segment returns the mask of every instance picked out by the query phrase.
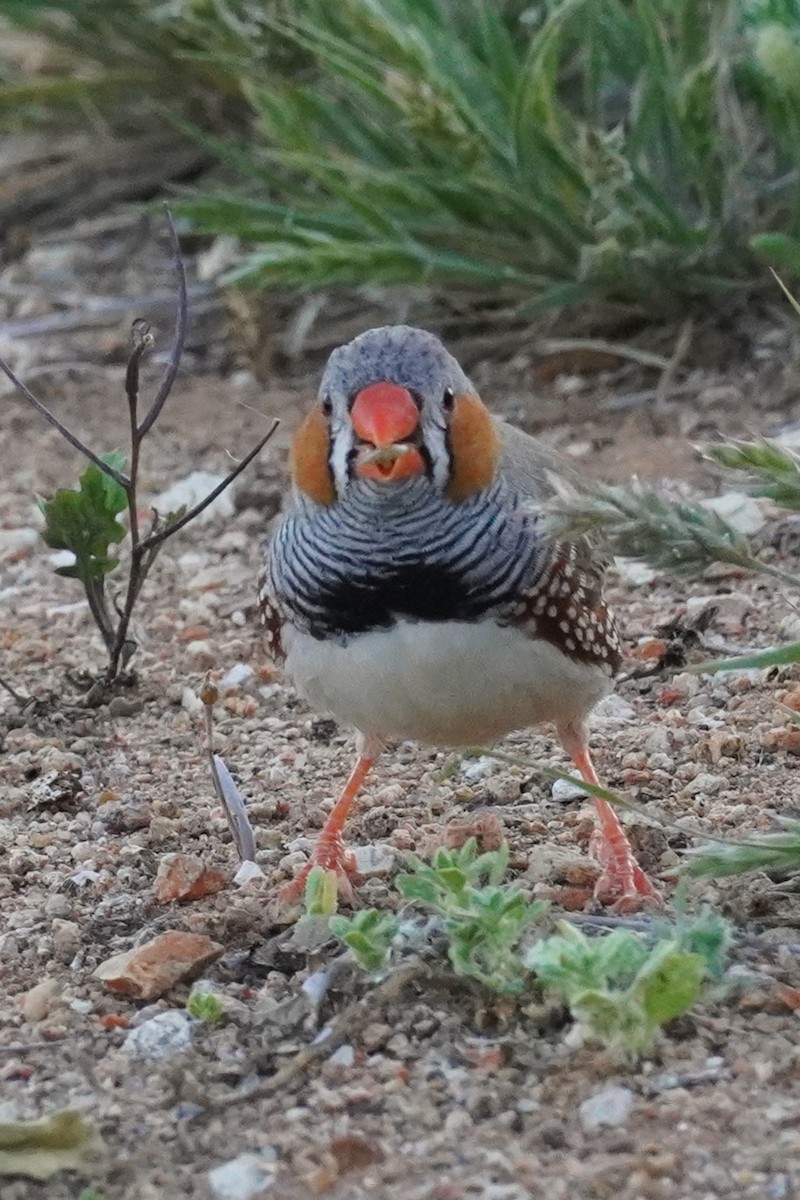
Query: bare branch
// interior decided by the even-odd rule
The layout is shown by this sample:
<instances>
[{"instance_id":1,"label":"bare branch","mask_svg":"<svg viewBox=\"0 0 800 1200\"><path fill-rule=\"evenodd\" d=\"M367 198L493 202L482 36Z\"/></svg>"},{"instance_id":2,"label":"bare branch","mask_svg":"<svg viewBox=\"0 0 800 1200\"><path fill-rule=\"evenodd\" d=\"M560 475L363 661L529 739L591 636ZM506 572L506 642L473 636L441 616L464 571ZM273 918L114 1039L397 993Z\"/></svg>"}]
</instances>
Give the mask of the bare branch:
<instances>
[{"instance_id":1,"label":"bare branch","mask_svg":"<svg viewBox=\"0 0 800 1200\"><path fill-rule=\"evenodd\" d=\"M44 418L55 429L76 449L107 475L127 491L130 485L130 481L127 477L105 461L87 446L62 423L42 402L38 400L18 377L4 360L0 358L0 368L20 393Z\"/></svg>"},{"instance_id":2,"label":"bare branch","mask_svg":"<svg viewBox=\"0 0 800 1200\"><path fill-rule=\"evenodd\" d=\"M237 465L218 486L213 489L206 497L186 513L177 521L156 532L152 533L140 543L140 550L148 550L161 543L191 522L221 494L227 489L230 485L249 465L257 456L274 434L280 423L276 417L267 433L259 442Z\"/></svg>"},{"instance_id":3,"label":"bare branch","mask_svg":"<svg viewBox=\"0 0 800 1200\"><path fill-rule=\"evenodd\" d=\"M179 241L170 209L165 204L165 211L170 231L173 248L178 291L178 305L176 319L175 332L166 369L157 393L137 432L140 440L144 437L158 418L169 395L177 374L184 347L187 324L188 305L185 269Z\"/></svg>"}]
</instances>

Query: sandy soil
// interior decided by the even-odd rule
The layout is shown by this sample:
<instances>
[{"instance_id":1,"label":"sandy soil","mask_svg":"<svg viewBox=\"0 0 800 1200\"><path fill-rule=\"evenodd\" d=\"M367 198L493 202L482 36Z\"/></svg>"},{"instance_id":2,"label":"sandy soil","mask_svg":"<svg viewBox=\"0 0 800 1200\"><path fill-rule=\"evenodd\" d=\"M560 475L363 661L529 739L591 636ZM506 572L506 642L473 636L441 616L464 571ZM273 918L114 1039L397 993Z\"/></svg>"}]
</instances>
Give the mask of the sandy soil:
<instances>
[{"instance_id":1,"label":"sandy soil","mask_svg":"<svg viewBox=\"0 0 800 1200\"><path fill-rule=\"evenodd\" d=\"M223 473L263 430L263 413L284 417L282 432L236 491L234 513L188 530L164 550L140 601L135 681L107 708L83 706L84 673L102 666L103 652L76 584L56 576L43 543L8 532L36 527L33 496L73 482L78 460L15 396L3 394L0 497L0 676L18 695L0 695L0 1119L33 1117L70 1105L92 1119L106 1148L81 1171L42 1182L5 1180L6 1200L76 1200L87 1189L106 1200L176 1200L225 1196L214 1169L244 1154L260 1155L264 1187L237 1195L421 1200L605 1198L621 1200L791 1200L800 1191L800 1053L797 1012L784 985L800 985L800 900L790 884L764 877L689 887L690 905L712 902L736 921L735 985L671 1026L654 1055L623 1067L594 1046L573 1046L566 1015L534 996L500 999L451 977L434 955L425 970L378 987L341 965L318 1004L301 987L337 956L334 944L299 946L274 896L299 863L352 759L350 734L306 710L262 656L252 612L261 541L280 500L286 437L311 392L316 359L304 359L265 387L248 374L216 307L214 319L194 332L183 377L148 448L141 486L146 497L199 468ZM593 741L601 777L658 813L722 835L769 828L775 815L798 810L798 746L779 704L800 682L796 668L758 675L628 679L595 721ZM548 381L524 353L509 365L477 360L473 370L489 400L607 479L663 476L714 491L718 484L690 445L717 432L772 431L800 418L800 400L785 327L764 320L739 361L694 361L691 396L673 398L655 415L635 394L654 383L634 364L587 377L571 370ZM498 821L510 843L513 875L529 890L573 911L587 899L573 883L585 859L591 823L581 800L559 801L531 769L452 762L452 755L404 745L385 753L351 826L354 842L422 852ZM719 572L696 582L615 580L612 590L630 656L652 634L705 625L690 655L769 645L800 634L800 622L783 587ZM99 963L168 929L208 934L224 951L204 973L227 1006L221 1023L193 1025L191 1048L156 1061L134 1059L126 1039L157 1013L184 1008L187 984L148 1005L110 994L92 974ZM121 374L126 319L103 331L0 338L39 395L94 446L106 450L124 440ZM222 676L239 662L255 668L217 707L216 741L249 804L265 879L237 888L235 850L209 780L196 692L209 668ZM158 904L152 883L165 853L193 853L226 876L221 892L183 904ZM686 835L631 819L642 861L671 898ZM53 312L38 264L24 261L5 269L6 320ZM630 1090L630 1113L618 1126L590 1128L579 1106L612 1083ZM564 763L546 730L509 738L503 747L533 762ZM398 907L390 875L367 878L357 897L363 906ZM339 1051L309 1059L304 1048L330 1023L338 1030ZM53 261L44 267L91 279L88 260ZM289 1063L288 1080L276 1093L262 1083ZM258 1081L260 1096L229 1107L231 1099Z\"/></svg>"}]
</instances>

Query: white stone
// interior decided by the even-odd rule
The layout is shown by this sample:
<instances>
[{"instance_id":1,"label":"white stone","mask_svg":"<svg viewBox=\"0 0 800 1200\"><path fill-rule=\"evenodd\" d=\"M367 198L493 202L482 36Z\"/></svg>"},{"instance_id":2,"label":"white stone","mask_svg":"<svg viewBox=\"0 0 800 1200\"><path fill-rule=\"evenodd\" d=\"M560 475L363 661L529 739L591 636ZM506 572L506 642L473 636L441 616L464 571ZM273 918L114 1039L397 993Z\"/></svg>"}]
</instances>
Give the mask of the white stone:
<instances>
[{"instance_id":1,"label":"white stone","mask_svg":"<svg viewBox=\"0 0 800 1200\"><path fill-rule=\"evenodd\" d=\"M699 795L712 795L717 793L728 784L725 777L704 772L701 772L685 786L684 791L687 794L692 796Z\"/></svg>"},{"instance_id":2,"label":"white stone","mask_svg":"<svg viewBox=\"0 0 800 1200\"><path fill-rule=\"evenodd\" d=\"M732 592L707 596L691 597L686 601L686 612L690 620L694 623L709 610L713 610L715 618L741 622L746 614L753 608L753 598L741 592Z\"/></svg>"},{"instance_id":3,"label":"white stone","mask_svg":"<svg viewBox=\"0 0 800 1200\"><path fill-rule=\"evenodd\" d=\"M760 531L766 523L766 518L758 501L745 493L734 491L728 491L720 496L707 499L701 501L702 506L714 512L733 528L744 535L752 535Z\"/></svg>"},{"instance_id":4,"label":"white stone","mask_svg":"<svg viewBox=\"0 0 800 1200\"><path fill-rule=\"evenodd\" d=\"M122 1044L122 1050L132 1058L140 1060L163 1060L173 1057L190 1049L192 1045L192 1031L190 1017L182 1010L169 1010L149 1019L129 1032Z\"/></svg>"},{"instance_id":5,"label":"white stone","mask_svg":"<svg viewBox=\"0 0 800 1200\"><path fill-rule=\"evenodd\" d=\"M249 883L255 879L262 879L265 877L262 868L255 862L247 860L241 863L233 879L234 885L242 887Z\"/></svg>"},{"instance_id":6,"label":"white stone","mask_svg":"<svg viewBox=\"0 0 800 1200\"><path fill-rule=\"evenodd\" d=\"M623 724L635 720L636 716L635 710L631 704L618 695L612 693L601 700L596 706L592 714L592 721L597 724Z\"/></svg>"},{"instance_id":7,"label":"white stone","mask_svg":"<svg viewBox=\"0 0 800 1200\"><path fill-rule=\"evenodd\" d=\"M182 689L181 696L181 706L190 716L194 716L202 711L204 707L203 703L194 689L186 686Z\"/></svg>"},{"instance_id":8,"label":"white stone","mask_svg":"<svg viewBox=\"0 0 800 1200\"><path fill-rule=\"evenodd\" d=\"M225 476L201 470L192 472L155 497L152 502L153 506L163 518L185 505L187 511L199 503L222 482ZM198 524L206 524L217 518L231 518L235 511L231 489L229 487L195 518Z\"/></svg>"},{"instance_id":9,"label":"white stone","mask_svg":"<svg viewBox=\"0 0 800 1200\"><path fill-rule=\"evenodd\" d=\"M234 690L238 688L255 674L254 668L248 663L236 662L225 674L220 681L219 685L221 689L230 690Z\"/></svg>"},{"instance_id":10,"label":"white stone","mask_svg":"<svg viewBox=\"0 0 800 1200\"><path fill-rule=\"evenodd\" d=\"M618 557L614 558L614 565L619 581L630 586L643 586L653 581L656 577L656 572L653 568L637 559Z\"/></svg>"},{"instance_id":11,"label":"white stone","mask_svg":"<svg viewBox=\"0 0 800 1200\"><path fill-rule=\"evenodd\" d=\"M0 558L10 557L33 547L40 541L40 534L37 529L29 527L7 529L0 527Z\"/></svg>"},{"instance_id":12,"label":"white stone","mask_svg":"<svg viewBox=\"0 0 800 1200\"><path fill-rule=\"evenodd\" d=\"M275 1156L273 1151L268 1151L262 1154L245 1153L214 1168L208 1174L209 1187L214 1200L252 1200L261 1195L275 1183Z\"/></svg>"},{"instance_id":13,"label":"white stone","mask_svg":"<svg viewBox=\"0 0 800 1200\"><path fill-rule=\"evenodd\" d=\"M396 855L392 847L382 844L370 844L354 847L356 869L359 874L365 877L387 875L393 868L395 863Z\"/></svg>"},{"instance_id":14,"label":"white stone","mask_svg":"<svg viewBox=\"0 0 800 1200\"><path fill-rule=\"evenodd\" d=\"M596 1093L579 1106L579 1115L583 1127L588 1130L604 1126L615 1127L624 1124L631 1112L635 1097L630 1089L617 1085L611 1085Z\"/></svg>"},{"instance_id":15,"label":"white stone","mask_svg":"<svg viewBox=\"0 0 800 1200\"><path fill-rule=\"evenodd\" d=\"M464 761L461 767L461 774L467 782L474 783L497 773L501 767L496 759L485 755L477 758Z\"/></svg>"},{"instance_id":16,"label":"white stone","mask_svg":"<svg viewBox=\"0 0 800 1200\"><path fill-rule=\"evenodd\" d=\"M552 798L556 801L562 803L570 802L574 800L587 797L587 793L577 784L565 779L559 779L553 782L551 792Z\"/></svg>"}]
</instances>

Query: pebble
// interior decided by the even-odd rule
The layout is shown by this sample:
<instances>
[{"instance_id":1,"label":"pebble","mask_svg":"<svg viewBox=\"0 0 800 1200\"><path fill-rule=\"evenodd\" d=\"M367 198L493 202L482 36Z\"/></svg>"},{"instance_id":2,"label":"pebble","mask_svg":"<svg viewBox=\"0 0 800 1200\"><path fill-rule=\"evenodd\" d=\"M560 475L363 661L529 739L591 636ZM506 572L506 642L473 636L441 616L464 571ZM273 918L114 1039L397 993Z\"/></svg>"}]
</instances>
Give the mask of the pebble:
<instances>
[{"instance_id":1,"label":"pebble","mask_svg":"<svg viewBox=\"0 0 800 1200\"><path fill-rule=\"evenodd\" d=\"M178 982L194 976L223 952L224 947L204 935L188 933L178 930L168 930L150 941L127 952L115 955L98 966L94 972L94 977L100 979L109 991L142 999L154 999L162 995Z\"/></svg>"},{"instance_id":2,"label":"pebble","mask_svg":"<svg viewBox=\"0 0 800 1200\"><path fill-rule=\"evenodd\" d=\"M691 597L686 601L686 610L690 623L694 626L700 617L711 611L714 615L715 621L720 619L741 622L746 614L753 608L753 599L742 592L732 592L707 596Z\"/></svg>"},{"instance_id":3,"label":"pebble","mask_svg":"<svg viewBox=\"0 0 800 1200\"><path fill-rule=\"evenodd\" d=\"M554 800L560 803L565 803L586 797L587 793L575 783L565 779L559 779L553 782L551 790L551 795Z\"/></svg>"},{"instance_id":4,"label":"pebble","mask_svg":"<svg viewBox=\"0 0 800 1200\"><path fill-rule=\"evenodd\" d=\"M151 1018L129 1032L120 1048L133 1059L157 1061L171 1058L192 1048L192 1027L190 1018L184 1011L170 1010Z\"/></svg>"},{"instance_id":5,"label":"pebble","mask_svg":"<svg viewBox=\"0 0 800 1200\"><path fill-rule=\"evenodd\" d=\"M357 872L364 877L384 876L390 873L394 867L396 856L394 849L390 846L383 844L369 844L355 847L354 853Z\"/></svg>"},{"instance_id":6,"label":"pebble","mask_svg":"<svg viewBox=\"0 0 800 1200\"><path fill-rule=\"evenodd\" d=\"M252 1200L260 1195L275 1183L275 1152L270 1149L261 1154L245 1153L214 1168L208 1174L209 1187L214 1200Z\"/></svg>"},{"instance_id":7,"label":"pebble","mask_svg":"<svg viewBox=\"0 0 800 1200\"><path fill-rule=\"evenodd\" d=\"M163 856L159 863L157 872L153 885L153 892L156 900L161 904L197 899L218 892L225 886L226 878L220 871L206 867L202 860L196 856L178 853L170 853Z\"/></svg>"},{"instance_id":8,"label":"pebble","mask_svg":"<svg viewBox=\"0 0 800 1200\"><path fill-rule=\"evenodd\" d=\"M200 502L224 480L225 476L197 469L153 498L152 504L162 516L175 512L183 506L189 509ZM228 488L201 512L195 520L196 525L206 525L216 518L231 518L235 513L232 490Z\"/></svg>"},{"instance_id":9,"label":"pebble","mask_svg":"<svg viewBox=\"0 0 800 1200\"><path fill-rule=\"evenodd\" d=\"M616 557L614 561L615 570L621 583L634 587L648 584L656 578L656 570L638 560L621 557Z\"/></svg>"},{"instance_id":10,"label":"pebble","mask_svg":"<svg viewBox=\"0 0 800 1200\"><path fill-rule=\"evenodd\" d=\"M47 977L19 997L22 1014L25 1020L33 1023L41 1021L48 1016L53 1001L59 992L59 981Z\"/></svg>"},{"instance_id":11,"label":"pebble","mask_svg":"<svg viewBox=\"0 0 800 1200\"><path fill-rule=\"evenodd\" d=\"M80 925L73 921L55 918L52 923L51 931L53 942L53 953L55 958L64 963L70 963L80 947L81 939Z\"/></svg>"},{"instance_id":12,"label":"pebble","mask_svg":"<svg viewBox=\"0 0 800 1200\"><path fill-rule=\"evenodd\" d=\"M611 1085L594 1094L579 1105L579 1116L583 1127L587 1130L595 1129L603 1126L614 1127L624 1124L631 1112L635 1097L630 1089L617 1085Z\"/></svg>"},{"instance_id":13,"label":"pebble","mask_svg":"<svg viewBox=\"0 0 800 1200\"><path fill-rule=\"evenodd\" d=\"M14 529L0 529L0 558L4 559L19 555L35 546L40 539L40 535L37 529L29 527L23 527Z\"/></svg>"},{"instance_id":14,"label":"pebble","mask_svg":"<svg viewBox=\"0 0 800 1200\"><path fill-rule=\"evenodd\" d=\"M691 796L700 795L713 795L719 792L723 788L727 786L727 779L723 776L715 775L705 772L700 772L683 789L685 793Z\"/></svg>"},{"instance_id":15,"label":"pebble","mask_svg":"<svg viewBox=\"0 0 800 1200\"><path fill-rule=\"evenodd\" d=\"M184 686L181 691L180 700L181 707L191 716L198 714L203 710L204 706L196 691L188 686Z\"/></svg>"},{"instance_id":16,"label":"pebble","mask_svg":"<svg viewBox=\"0 0 800 1200\"><path fill-rule=\"evenodd\" d=\"M611 694L600 701L593 711L592 718L596 723L605 724L630 722L636 718L636 712L632 705L621 697L615 694Z\"/></svg>"},{"instance_id":17,"label":"pebble","mask_svg":"<svg viewBox=\"0 0 800 1200\"><path fill-rule=\"evenodd\" d=\"M227 671L219 682L219 687L223 690L235 690L239 688L249 679L255 675L255 671L251 665L243 662L238 662Z\"/></svg>"},{"instance_id":18,"label":"pebble","mask_svg":"<svg viewBox=\"0 0 800 1200\"><path fill-rule=\"evenodd\" d=\"M761 506L757 500L745 493L731 490L717 497L708 498L701 501L702 506L714 512L735 530L746 535L752 535L760 531L767 521Z\"/></svg>"},{"instance_id":19,"label":"pebble","mask_svg":"<svg viewBox=\"0 0 800 1200\"><path fill-rule=\"evenodd\" d=\"M497 760L489 756L481 756L481 757L464 762L461 768L461 774L468 782L473 783L486 778L497 773L500 769L500 765Z\"/></svg>"},{"instance_id":20,"label":"pebble","mask_svg":"<svg viewBox=\"0 0 800 1200\"><path fill-rule=\"evenodd\" d=\"M250 861L243 861L233 877L233 883L239 887L243 887L254 880L265 878L263 870L256 862Z\"/></svg>"}]
</instances>

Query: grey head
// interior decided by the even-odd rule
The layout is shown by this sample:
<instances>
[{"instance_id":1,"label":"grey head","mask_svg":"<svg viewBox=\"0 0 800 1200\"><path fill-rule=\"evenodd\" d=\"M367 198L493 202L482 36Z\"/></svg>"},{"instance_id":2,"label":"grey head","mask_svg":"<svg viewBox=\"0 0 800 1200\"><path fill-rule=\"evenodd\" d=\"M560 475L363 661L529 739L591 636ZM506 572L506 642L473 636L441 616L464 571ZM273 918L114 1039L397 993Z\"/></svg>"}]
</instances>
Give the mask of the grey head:
<instances>
[{"instance_id":1,"label":"grey head","mask_svg":"<svg viewBox=\"0 0 800 1200\"><path fill-rule=\"evenodd\" d=\"M363 389L380 382L395 384L409 391L419 408L421 437L429 456L433 483L441 489L445 487L450 469L447 441L448 403L458 394L476 394L474 387L458 363L435 335L414 327L399 325L374 328L363 333L331 353L321 380L319 399L330 420L331 450L330 460L337 492L341 497L351 482L350 466L355 440L350 414L354 399Z\"/></svg>"}]
</instances>

